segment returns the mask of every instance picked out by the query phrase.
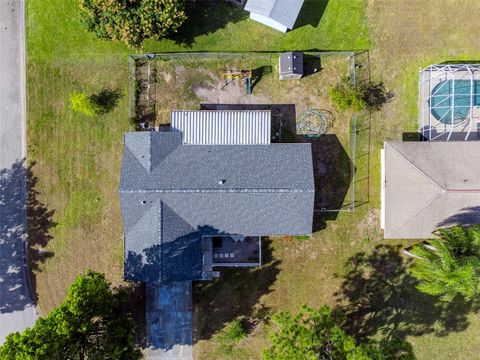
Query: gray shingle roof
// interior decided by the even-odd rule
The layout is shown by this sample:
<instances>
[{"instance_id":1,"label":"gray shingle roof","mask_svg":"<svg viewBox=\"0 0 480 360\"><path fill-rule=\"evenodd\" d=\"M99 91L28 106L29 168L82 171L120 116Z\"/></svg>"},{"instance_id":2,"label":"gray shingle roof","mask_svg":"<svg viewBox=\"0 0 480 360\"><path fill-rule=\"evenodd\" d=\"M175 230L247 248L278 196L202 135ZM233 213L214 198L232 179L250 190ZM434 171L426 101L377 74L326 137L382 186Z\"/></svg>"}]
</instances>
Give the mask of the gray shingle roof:
<instances>
[{"instance_id":1,"label":"gray shingle roof","mask_svg":"<svg viewBox=\"0 0 480 360\"><path fill-rule=\"evenodd\" d=\"M310 144L233 145L182 145L180 133L136 132L125 134L125 144L120 187L120 193L125 231L125 274L126 278L155 283L200 279L202 275L201 235L206 234L224 233L246 235L309 234L312 230L314 187L311 149Z\"/></svg>"},{"instance_id":2,"label":"gray shingle roof","mask_svg":"<svg viewBox=\"0 0 480 360\"><path fill-rule=\"evenodd\" d=\"M385 180L384 184L385 198L385 238L432 238L432 232L441 227L480 223L480 143L476 142L385 142Z\"/></svg>"},{"instance_id":3,"label":"gray shingle roof","mask_svg":"<svg viewBox=\"0 0 480 360\"><path fill-rule=\"evenodd\" d=\"M270 18L285 26L290 29L292 29L303 5L304 0L248 0L244 10L256 13Z\"/></svg>"}]
</instances>

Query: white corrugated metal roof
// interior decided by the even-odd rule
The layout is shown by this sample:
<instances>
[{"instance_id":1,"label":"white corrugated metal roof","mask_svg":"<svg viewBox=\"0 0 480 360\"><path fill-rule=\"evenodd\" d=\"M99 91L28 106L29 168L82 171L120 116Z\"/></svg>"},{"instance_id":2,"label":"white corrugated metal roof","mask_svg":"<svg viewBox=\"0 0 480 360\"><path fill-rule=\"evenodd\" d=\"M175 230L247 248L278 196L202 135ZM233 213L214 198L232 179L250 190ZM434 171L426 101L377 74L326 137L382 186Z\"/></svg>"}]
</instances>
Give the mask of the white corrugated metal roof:
<instances>
[{"instance_id":1,"label":"white corrugated metal roof","mask_svg":"<svg viewBox=\"0 0 480 360\"><path fill-rule=\"evenodd\" d=\"M270 144L271 134L271 110L171 110L171 131L177 131L182 133L182 140L184 144L207 145L245 145Z\"/></svg>"}]
</instances>

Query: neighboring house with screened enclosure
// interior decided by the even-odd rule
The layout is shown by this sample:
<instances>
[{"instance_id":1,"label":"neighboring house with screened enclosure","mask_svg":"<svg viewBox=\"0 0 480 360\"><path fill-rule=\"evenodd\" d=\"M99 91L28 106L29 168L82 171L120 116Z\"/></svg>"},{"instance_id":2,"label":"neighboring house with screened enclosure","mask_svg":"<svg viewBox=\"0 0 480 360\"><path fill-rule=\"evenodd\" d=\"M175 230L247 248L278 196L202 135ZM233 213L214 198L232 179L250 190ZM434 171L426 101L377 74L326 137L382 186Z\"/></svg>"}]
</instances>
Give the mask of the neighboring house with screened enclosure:
<instances>
[{"instance_id":1,"label":"neighboring house with screened enclosure","mask_svg":"<svg viewBox=\"0 0 480 360\"><path fill-rule=\"evenodd\" d=\"M270 235L306 235L312 232L314 197L314 183L311 144L270 143L271 111L197 111L180 110L171 112L171 132L134 132L125 134L120 192L125 238L125 278L146 283L147 338L151 353L160 358L180 355L191 359L192 331L191 297L192 281L210 280L219 275L218 270L224 267L238 267L259 266L262 262L262 237Z\"/></svg>"}]
</instances>

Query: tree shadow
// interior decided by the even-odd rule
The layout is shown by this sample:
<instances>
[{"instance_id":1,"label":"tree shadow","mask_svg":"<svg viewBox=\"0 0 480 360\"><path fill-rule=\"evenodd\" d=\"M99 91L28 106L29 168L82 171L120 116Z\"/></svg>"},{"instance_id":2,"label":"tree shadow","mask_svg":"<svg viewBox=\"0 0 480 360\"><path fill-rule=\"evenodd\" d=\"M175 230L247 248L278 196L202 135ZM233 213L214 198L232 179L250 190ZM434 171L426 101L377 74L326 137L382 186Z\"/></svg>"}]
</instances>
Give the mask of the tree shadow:
<instances>
[{"instance_id":1,"label":"tree shadow","mask_svg":"<svg viewBox=\"0 0 480 360\"><path fill-rule=\"evenodd\" d=\"M23 310L34 303L36 299L36 288L35 277L28 274L39 270L39 265L54 253L37 251L46 246L51 237L48 234L48 229L52 226L51 217L54 211L48 211L46 207L36 199L38 194L35 189L37 179L32 173L32 166L26 168L25 160L14 162L11 168L0 169L0 311L3 313Z\"/></svg>"},{"instance_id":2,"label":"tree shadow","mask_svg":"<svg viewBox=\"0 0 480 360\"><path fill-rule=\"evenodd\" d=\"M469 326L468 313L479 311L480 305L479 301L457 301L453 303L442 303L437 298L421 293L415 288L416 282L407 271L408 261L400 256L400 246L384 245L377 245L371 253L360 252L349 258L346 264L346 270L340 290L336 294L338 303L347 316L346 326L350 332L360 339L364 339L372 336L379 335L388 340L394 338L403 340L408 336L418 336L426 334L433 334L437 336L445 336L452 332L459 332L464 330Z\"/></svg>"},{"instance_id":3,"label":"tree shadow","mask_svg":"<svg viewBox=\"0 0 480 360\"><path fill-rule=\"evenodd\" d=\"M107 113L113 110L117 106L118 102L122 95L119 89L113 89L105 88L97 93L90 96L90 99L95 106L97 110L96 109L97 114L102 115Z\"/></svg>"},{"instance_id":4,"label":"tree shadow","mask_svg":"<svg viewBox=\"0 0 480 360\"><path fill-rule=\"evenodd\" d=\"M453 226L455 225L468 226L480 223L480 206L472 206L461 209L461 212L458 213L449 217L438 224L437 225L438 228Z\"/></svg>"},{"instance_id":5,"label":"tree shadow","mask_svg":"<svg viewBox=\"0 0 480 360\"><path fill-rule=\"evenodd\" d=\"M127 284L119 287L125 296L125 306L123 310L126 315L134 321L135 341L136 345L142 348L145 348L147 344L146 323L145 284L140 282L130 282Z\"/></svg>"},{"instance_id":6,"label":"tree shadow","mask_svg":"<svg viewBox=\"0 0 480 360\"><path fill-rule=\"evenodd\" d=\"M371 82L362 86L363 88L362 92L363 94L363 99L367 105L370 110L375 111L379 111L386 104L391 101L394 96L393 92L386 89L383 82L379 82L375 83Z\"/></svg>"},{"instance_id":7,"label":"tree shadow","mask_svg":"<svg viewBox=\"0 0 480 360\"><path fill-rule=\"evenodd\" d=\"M309 25L313 27L317 27L323 15L328 4L329 0L306 0L304 3L298 16L293 29L297 29L298 28Z\"/></svg>"},{"instance_id":8,"label":"tree shadow","mask_svg":"<svg viewBox=\"0 0 480 360\"><path fill-rule=\"evenodd\" d=\"M193 296L195 313L195 326L194 341L205 340L209 339L215 334L222 330L227 323L241 316L247 324L247 329L252 329L258 324L266 322L270 315L270 308L258 301L264 295L270 293L279 271L280 260L272 259L271 242L268 238L262 238L262 266L253 268L221 268L221 277L209 282L194 282Z\"/></svg>"},{"instance_id":9,"label":"tree shadow","mask_svg":"<svg viewBox=\"0 0 480 360\"><path fill-rule=\"evenodd\" d=\"M33 169L36 163L32 162L27 169L27 201L26 206L28 222L27 228L28 230L28 247L30 279L31 289L36 300L38 300L38 295L36 291L36 279L35 272L41 272L40 265L50 258L54 256L53 252L44 250L47 246L49 242L53 237L50 233L50 229L57 225L53 220L55 210L49 210L47 206L41 202L38 198L40 194L37 189L38 177L34 176Z\"/></svg>"},{"instance_id":10,"label":"tree shadow","mask_svg":"<svg viewBox=\"0 0 480 360\"><path fill-rule=\"evenodd\" d=\"M230 23L235 23L248 18L248 13L239 7L224 1L212 0L194 0L186 2L186 13L188 18L180 28L177 33L170 35L170 38L179 44L191 47L196 37L212 33L223 28Z\"/></svg>"}]
</instances>

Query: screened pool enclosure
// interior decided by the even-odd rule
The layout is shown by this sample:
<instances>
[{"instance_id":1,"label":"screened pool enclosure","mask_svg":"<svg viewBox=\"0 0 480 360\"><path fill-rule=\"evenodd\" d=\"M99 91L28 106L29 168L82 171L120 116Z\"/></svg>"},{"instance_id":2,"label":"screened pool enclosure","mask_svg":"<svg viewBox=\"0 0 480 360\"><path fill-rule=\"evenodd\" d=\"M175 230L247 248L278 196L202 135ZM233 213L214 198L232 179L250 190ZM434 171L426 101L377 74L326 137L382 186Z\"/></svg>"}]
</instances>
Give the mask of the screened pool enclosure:
<instances>
[{"instance_id":1,"label":"screened pool enclosure","mask_svg":"<svg viewBox=\"0 0 480 360\"><path fill-rule=\"evenodd\" d=\"M422 137L426 140L478 140L478 133L477 128L480 118L480 64L442 64L440 65L432 65L420 71L419 105L420 113L419 123Z\"/></svg>"}]
</instances>

